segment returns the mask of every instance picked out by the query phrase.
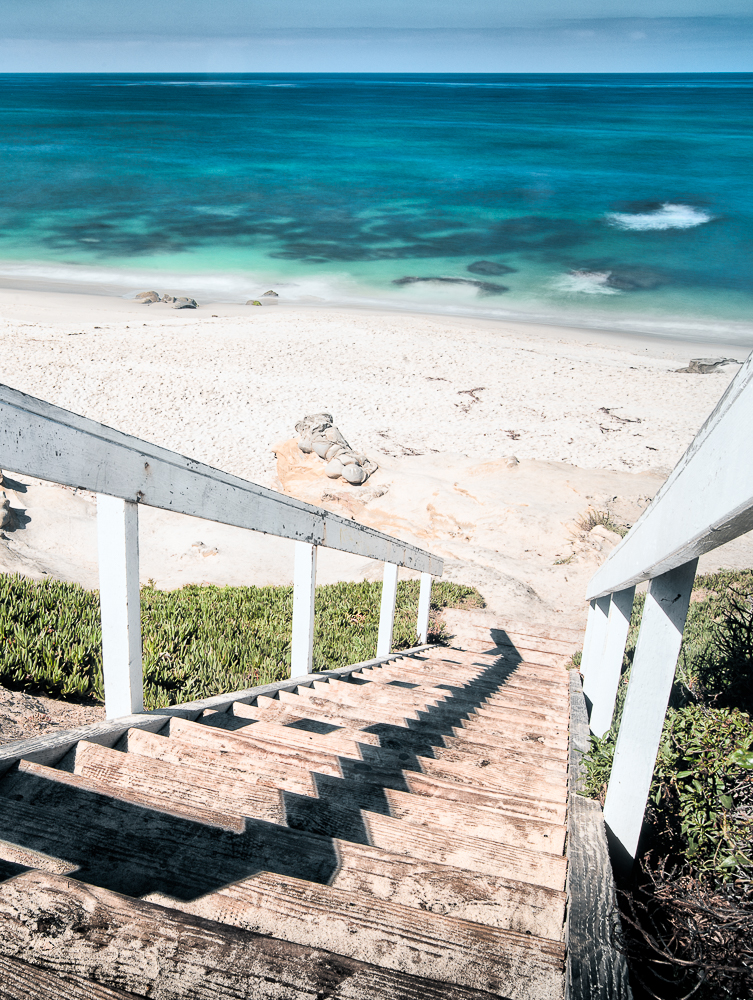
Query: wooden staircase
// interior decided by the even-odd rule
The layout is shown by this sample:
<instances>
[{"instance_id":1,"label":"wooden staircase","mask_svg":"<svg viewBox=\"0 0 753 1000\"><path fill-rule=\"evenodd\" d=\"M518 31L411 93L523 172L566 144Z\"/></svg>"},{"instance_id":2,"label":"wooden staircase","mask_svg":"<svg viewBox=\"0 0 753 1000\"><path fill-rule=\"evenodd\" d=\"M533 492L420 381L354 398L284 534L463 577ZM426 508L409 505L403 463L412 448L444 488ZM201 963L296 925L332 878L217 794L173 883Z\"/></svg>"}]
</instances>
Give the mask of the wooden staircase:
<instances>
[{"instance_id":1,"label":"wooden staircase","mask_svg":"<svg viewBox=\"0 0 753 1000\"><path fill-rule=\"evenodd\" d=\"M566 860L564 854L568 774L568 661L581 640L578 633L525 626L491 627L483 613L464 613L465 628L452 647L435 648L354 673L346 680L331 678L190 719L175 713L159 734L132 727L112 748L82 739L53 766L22 759L0 779L0 999L145 997L370 1000L453 1000L498 996L519 1000L561 1000L563 993Z\"/></svg>"}]
</instances>

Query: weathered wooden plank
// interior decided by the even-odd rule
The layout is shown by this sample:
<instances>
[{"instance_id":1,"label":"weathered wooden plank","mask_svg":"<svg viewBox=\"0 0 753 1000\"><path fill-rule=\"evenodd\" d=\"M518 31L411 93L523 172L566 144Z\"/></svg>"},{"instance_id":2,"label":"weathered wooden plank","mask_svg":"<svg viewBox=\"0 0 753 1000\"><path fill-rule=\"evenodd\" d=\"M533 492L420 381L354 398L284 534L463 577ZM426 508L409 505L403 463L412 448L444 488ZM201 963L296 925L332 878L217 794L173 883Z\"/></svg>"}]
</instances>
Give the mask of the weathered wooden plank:
<instances>
[{"instance_id":1,"label":"weathered wooden plank","mask_svg":"<svg viewBox=\"0 0 753 1000\"><path fill-rule=\"evenodd\" d=\"M561 998L564 947L561 942L507 932L446 916L384 902L377 906L357 893L345 892L263 873L190 903L178 904L181 911L257 932L262 929L276 938L326 950L395 971L420 975L430 972L432 979L473 988L486 988L510 997Z\"/></svg>"},{"instance_id":2,"label":"weathered wooden plank","mask_svg":"<svg viewBox=\"0 0 753 1000\"><path fill-rule=\"evenodd\" d=\"M346 839L369 843L372 847L440 864L447 864L558 889L564 889L565 859L499 841L486 841L467 830L461 835L449 830L425 828L364 808L345 789L332 800L281 797L269 789L244 788L241 781L225 782L221 793L215 788L209 788L196 768L188 771L162 763L89 745L77 751L76 775L82 787L156 809L182 815L241 833L246 829L240 818L245 816ZM72 781L73 776L51 772L38 765L21 763L22 770L63 781ZM233 814L239 818L234 828L230 818Z\"/></svg>"},{"instance_id":3,"label":"weathered wooden plank","mask_svg":"<svg viewBox=\"0 0 753 1000\"><path fill-rule=\"evenodd\" d=\"M329 995L357 974L372 971L363 963L324 951L297 945L133 899L75 881L41 873L27 873L0 887L0 953L57 972L73 973L85 979L96 979L105 986L165 1000L179 996L184 1000L312 1000ZM392 972L393 1000L402 1000L402 983L407 982L415 997L423 985L422 980ZM449 1000L479 1000L487 994L444 983L444 996ZM40 925L54 930L56 946L50 949L50 936L34 931ZM351 994L355 1000L368 1000L369 995L359 990Z\"/></svg>"},{"instance_id":4,"label":"weathered wooden plank","mask_svg":"<svg viewBox=\"0 0 753 1000\"><path fill-rule=\"evenodd\" d=\"M365 826L361 843L247 819L243 835L131 803L54 780L54 774L46 781L21 773L13 783L4 782L0 826L0 838L11 840L28 851L55 855L56 873L62 860L80 881L139 898L156 892L184 901L204 896L229 883L252 877L263 871L375 897L512 930L555 937L551 921L564 911L564 892L482 871L473 871L369 846Z\"/></svg>"},{"instance_id":5,"label":"weathered wooden plank","mask_svg":"<svg viewBox=\"0 0 753 1000\"><path fill-rule=\"evenodd\" d=\"M567 881L568 903L566 937L567 949L566 1000L632 1000L625 955L614 946L620 931L620 919L602 812L598 802L584 797L582 793L581 760L589 745L588 717L579 674L574 669L571 673L571 727L570 757L571 779L568 822L568 874Z\"/></svg>"},{"instance_id":6,"label":"weathered wooden plank","mask_svg":"<svg viewBox=\"0 0 753 1000\"><path fill-rule=\"evenodd\" d=\"M587 597L594 598L630 587L678 568L753 528L753 464L740 458L749 450L749 428L753 419L753 358L751 354L727 389L660 490L624 539L612 552L588 584Z\"/></svg>"},{"instance_id":7,"label":"weathered wooden plank","mask_svg":"<svg viewBox=\"0 0 753 1000\"><path fill-rule=\"evenodd\" d=\"M5 386L0 386L0 467L61 484L86 489L130 501L336 549L441 576L444 562L430 553L358 523L252 483L108 427Z\"/></svg>"},{"instance_id":8,"label":"weathered wooden plank","mask_svg":"<svg viewBox=\"0 0 753 1000\"><path fill-rule=\"evenodd\" d=\"M63 974L59 975L0 954L0 1000L135 1000L135 994L109 988L91 980L84 980L78 977Z\"/></svg>"}]
</instances>

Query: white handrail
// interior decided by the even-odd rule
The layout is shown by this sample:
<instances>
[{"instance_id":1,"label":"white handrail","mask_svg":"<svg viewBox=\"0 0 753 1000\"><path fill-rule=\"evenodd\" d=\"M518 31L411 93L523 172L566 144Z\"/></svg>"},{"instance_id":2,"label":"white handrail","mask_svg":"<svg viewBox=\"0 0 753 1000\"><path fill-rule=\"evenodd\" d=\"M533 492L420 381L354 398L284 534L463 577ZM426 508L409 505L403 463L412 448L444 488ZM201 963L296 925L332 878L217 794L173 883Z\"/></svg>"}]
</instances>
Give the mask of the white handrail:
<instances>
[{"instance_id":1,"label":"white handrail","mask_svg":"<svg viewBox=\"0 0 753 1000\"><path fill-rule=\"evenodd\" d=\"M751 354L647 509L589 582L586 597L590 600L630 587L678 567L753 528L753 462L750 455L753 438L753 358Z\"/></svg>"},{"instance_id":2,"label":"white handrail","mask_svg":"<svg viewBox=\"0 0 753 1000\"><path fill-rule=\"evenodd\" d=\"M313 602L318 545L385 562L385 591L380 618L379 656L390 653L398 568L402 566L421 572L417 634L426 637L429 605L426 581L443 573L443 560L429 552L371 528L164 449L5 386L0 386L0 469L94 492L98 495L98 524L106 715L110 719L143 710L138 573L138 505L146 505L296 540L296 555L291 676L312 672Z\"/></svg>"},{"instance_id":3,"label":"white handrail","mask_svg":"<svg viewBox=\"0 0 753 1000\"><path fill-rule=\"evenodd\" d=\"M753 357L752 353L646 511L589 582L586 597L591 603L581 665L592 733L601 738L611 726L636 584L649 582L604 809L604 819L617 862L627 863L636 857L646 806L699 556L753 529L753 462L749 459L753 442Z\"/></svg>"}]
</instances>

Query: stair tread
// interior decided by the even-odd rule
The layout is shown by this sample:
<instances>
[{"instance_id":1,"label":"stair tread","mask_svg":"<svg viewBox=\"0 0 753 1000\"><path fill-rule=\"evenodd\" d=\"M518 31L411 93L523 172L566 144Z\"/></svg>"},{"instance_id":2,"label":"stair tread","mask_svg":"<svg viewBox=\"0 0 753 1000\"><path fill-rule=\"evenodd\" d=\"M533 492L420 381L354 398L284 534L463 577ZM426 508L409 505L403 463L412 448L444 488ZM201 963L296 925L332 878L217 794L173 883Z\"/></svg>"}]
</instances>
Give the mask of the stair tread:
<instances>
[{"instance_id":1,"label":"stair tread","mask_svg":"<svg viewBox=\"0 0 753 1000\"><path fill-rule=\"evenodd\" d=\"M314 1000L318 996L335 996L350 980L355 992L340 992L339 996L365 1000L371 996L353 981L358 974L377 973L374 968L348 957L258 934L115 893L76 881L33 871L0 886L0 937L3 951L13 950L18 958L57 971L74 971L84 979L97 979L118 989L125 982L136 995L180 996L184 1000L205 1000L225 996L243 1000ZM391 971L392 996L397 1000L421 996L422 978ZM521 966L531 965L552 997L556 996L556 968L548 969L541 961L526 963L524 956ZM52 922L67 947L51 949L44 935L28 933L28 927ZM478 992L453 984L443 984L440 995L452 1000L489 997L488 991ZM436 989L436 979L427 983Z\"/></svg>"},{"instance_id":2,"label":"stair tread","mask_svg":"<svg viewBox=\"0 0 753 1000\"><path fill-rule=\"evenodd\" d=\"M238 778L227 778L209 764L204 769L184 764L170 764L154 758L124 753L82 741L77 746L75 773L106 786L144 796L144 803L171 802L175 808L196 806L199 810L214 808L281 824L286 823L286 798L283 791ZM452 811L445 813L425 797L386 788L382 793L389 815L413 825L436 829L439 834L449 832L467 834L488 841L561 855L564 838L564 827L533 820L525 820L497 809L473 808L454 805ZM338 787L335 791L338 805L372 814L375 810L352 794L351 788ZM297 802L310 798L298 796ZM373 805L380 806L377 795Z\"/></svg>"},{"instance_id":3,"label":"stair tread","mask_svg":"<svg viewBox=\"0 0 753 1000\"><path fill-rule=\"evenodd\" d=\"M235 702L231 708L233 718L263 721L276 721L285 726L307 721L341 727L359 741L394 749L410 749L420 753L420 747L430 747L432 756L458 760L470 756L488 756L490 744L459 739L452 735L423 729L419 726L411 729L347 715L335 708L316 705L289 692L280 692L291 697L279 700L263 697L258 698L255 706ZM509 742L505 747L505 759L515 765L537 766L565 775L567 766L565 757L560 761L544 756L533 749L528 753L523 749L512 749ZM459 752L463 757L450 755Z\"/></svg>"},{"instance_id":4,"label":"stair tread","mask_svg":"<svg viewBox=\"0 0 753 1000\"><path fill-rule=\"evenodd\" d=\"M69 975L60 975L28 964L0 953L0 997L4 1000L133 1000L136 994L113 989L92 981Z\"/></svg>"},{"instance_id":5,"label":"stair tread","mask_svg":"<svg viewBox=\"0 0 753 1000\"><path fill-rule=\"evenodd\" d=\"M416 772L503 792L511 792L520 797L555 803L564 797L566 779L541 769L520 769L479 765L486 759L477 757L469 764L408 755L398 768L393 754L385 758L377 748L352 743L354 750L346 755L328 751L327 735L304 733L312 755L317 760L311 766L318 770L322 762L328 767L324 773L335 774L338 767L343 776L352 767L354 776L379 782L400 780L399 776ZM170 723L170 735L201 742L206 741L221 745L226 749L236 748L236 752L270 755L307 766L299 730L274 724L256 723L238 730L225 730L173 718ZM291 740L288 733L295 734Z\"/></svg>"},{"instance_id":6,"label":"stair tread","mask_svg":"<svg viewBox=\"0 0 753 1000\"><path fill-rule=\"evenodd\" d=\"M246 818L243 834L194 822L186 816L175 816L58 779L56 770L35 764L33 770L11 774L3 780L0 837L42 854L52 850L77 870L75 878L135 897L157 892L189 900L264 871L349 890L358 888L401 903L421 901L467 918L467 909L487 916L479 921L496 927L509 920L513 929L542 934L536 923L565 904L562 889L520 880L499 870L508 863L521 867L521 852L496 845L465 867L456 867L439 844L419 827L411 828L416 854L395 853L373 846ZM562 859L541 855L541 872L553 875ZM479 908L479 885L486 902ZM397 820L390 820L393 826L408 827Z\"/></svg>"},{"instance_id":7,"label":"stair tread","mask_svg":"<svg viewBox=\"0 0 753 1000\"><path fill-rule=\"evenodd\" d=\"M509 993L509 964L518 971L525 958L533 953L533 981L542 968L558 973L565 957L562 942L485 927L476 923L382 901L365 900L361 895L264 873L254 878L223 888L194 902L177 904L181 911L308 946L320 948L400 972L419 974L430 966L432 978L472 987L482 985L497 992Z\"/></svg>"},{"instance_id":8,"label":"stair tread","mask_svg":"<svg viewBox=\"0 0 753 1000\"><path fill-rule=\"evenodd\" d=\"M286 826L293 811L296 819L295 829L360 842L365 842L374 848L411 856L438 864L448 864L489 874L497 874L555 889L564 889L566 859L519 846L490 841L468 834L460 836L450 831L416 825L366 809L347 809L342 794L334 801L297 797L297 802L284 793L275 813L264 802L261 817L255 810L255 802L241 792L236 803L232 797L234 789L227 788L223 794L225 812L237 804L239 816L245 815ZM194 811L202 818L222 801L214 790L196 785L196 773L186 776L173 764L171 777L163 769L172 767L92 745L77 754L76 771L102 794L126 795L139 804L151 803L152 808ZM34 773L50 775L51 770L38 765L27 765ZM319 828L312 831L306 824L308 817Z\"/></svg>"}]
</instances>

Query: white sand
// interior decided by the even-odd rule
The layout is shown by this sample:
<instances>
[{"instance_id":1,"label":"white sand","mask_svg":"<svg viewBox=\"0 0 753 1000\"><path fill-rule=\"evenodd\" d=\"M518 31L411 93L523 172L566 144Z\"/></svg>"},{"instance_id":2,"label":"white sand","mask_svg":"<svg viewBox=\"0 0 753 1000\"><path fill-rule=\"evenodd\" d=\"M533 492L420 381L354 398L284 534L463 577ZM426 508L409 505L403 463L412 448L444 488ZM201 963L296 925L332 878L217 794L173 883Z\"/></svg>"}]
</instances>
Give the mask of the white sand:
<instances>
[{"instance_id":1,"label":"white sand","mask_svg":"<svg viewBox=\"0 0 753 1000\"><path fill-rule=\"evenodd\" d=\"M614 535L578 532L574 522L590 506L612 506L631 524L682 453L738 368L732 365L708 376L676 373L692 357L735 354L726 349L664 341L626 340L608 334L451 318L290 307L205 306L190 312L107 297L0 290L1 382L260 483L285 490L420 543L446 556L448 577L479 585L494 608L581 617L584 583L617 539ZM285 543L197 521L143 511L143 576L168 587L193 580L275 583L289 579L292 560ZM47 490L31 485L28 492L10 495L14 507L25 508L32 521L3 541L0 564L96 584L92 507L86 499ZM283 448L279 470L271 447L292 437L295 424L306 412L329 411L352 445L373 457L382 467L369 485L390 487L384 496L362 504L358 487L333 486L313 460ZM359 560L323 559L321 579L372 576L379 568ZM729 558L738 564L749 556L738 548ZM521 462L511 469L502 459L512 454Z\"/></svg>"}]
</instances>

